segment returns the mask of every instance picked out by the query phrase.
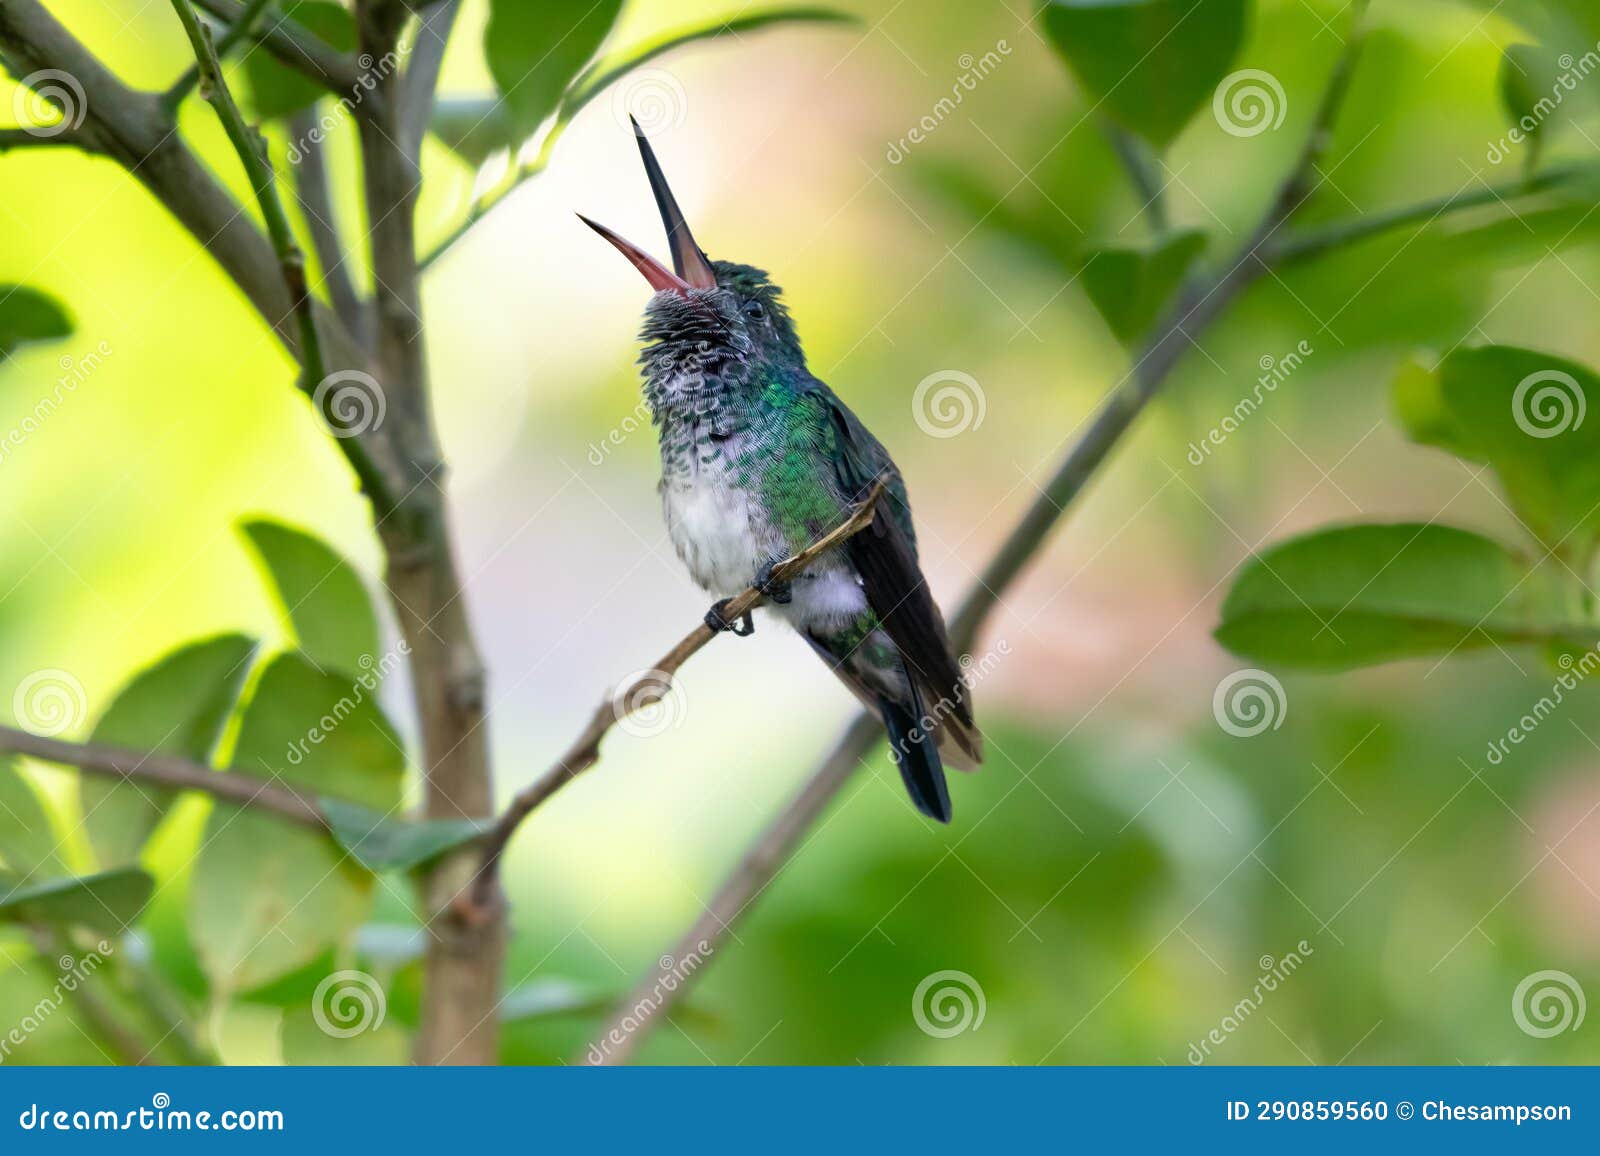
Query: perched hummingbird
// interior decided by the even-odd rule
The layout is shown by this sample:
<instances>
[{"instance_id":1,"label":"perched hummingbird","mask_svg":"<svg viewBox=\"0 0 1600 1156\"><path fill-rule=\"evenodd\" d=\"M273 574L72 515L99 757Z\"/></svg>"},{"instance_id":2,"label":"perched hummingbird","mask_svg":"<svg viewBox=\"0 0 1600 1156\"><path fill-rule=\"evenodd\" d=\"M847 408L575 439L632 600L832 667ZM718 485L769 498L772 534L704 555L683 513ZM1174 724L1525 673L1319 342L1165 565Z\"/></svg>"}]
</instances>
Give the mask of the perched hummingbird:
<instances>
[{"instance_id":1,"label":"perched hummingbird","mask_svg":"<svg viewBox=\"0 0 1600 1156\"><path fill-rule=\"evenodd\" d=\"M944 623L918 564L914 530L903 479L887 451L826 384L811 374L779 289L760 268L708 259L692 237L645 135L634 122L635 136L670 243L673 270L602 225L579 217L629 259L656 292L647 305L641 334L644 393L659 431L662 477L659 487L670 537L696 582L721 600L707 614L708 626L746 636L754 629L749 616L733 624L722 616L729 597L754 584L858 698L881 717L909 797L922 813L946 823L953 814L940 756L967 770L981 763L981 739ZM880 478L886 485L871 524L782 586L772 580L773 565L798 552L846 519Z\"/></svg>"}]
</instances>

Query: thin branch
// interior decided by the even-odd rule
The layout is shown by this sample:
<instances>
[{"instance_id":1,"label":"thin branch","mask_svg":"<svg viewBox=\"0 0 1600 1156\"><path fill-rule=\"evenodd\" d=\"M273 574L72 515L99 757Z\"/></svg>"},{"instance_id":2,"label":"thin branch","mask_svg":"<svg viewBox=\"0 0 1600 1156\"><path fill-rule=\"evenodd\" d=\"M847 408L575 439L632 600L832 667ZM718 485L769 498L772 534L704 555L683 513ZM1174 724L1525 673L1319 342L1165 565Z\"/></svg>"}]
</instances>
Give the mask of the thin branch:
<instances>
[{"instance_id":1,"label":"thin branch","mask_svg":"<svg viewBox=\"0 0 1600 1156\"><path fill-rule=\"evenodd\" d=\"M299 144L301 159L292 169L297 198L300 204L330 303L349 331L364 345L370 340L371 323L370 314L355 287L350 272L350 263L339 234L338 222L332 200L329 174L318 127L317 112L314 106L293 114L289 122L290 132Z\"/></svg>"},{"instance_id":2,"label":"thin branch","mask_svg":"<svg viewBox=\"0 0 1600 1156\"><path fill-rule=\"evenodd\" d=\"M400 87L401 147L415 161L420 158L421 147L432 113L436 91L450 37L460 9L460 0L438 0L421 15L414 40L415 44Z\"/></svg>"},{"instance_id":3,"label":"thin branch","mask_svg":"<svg viewBox=\"0 0 1600 1156\"><path fill-rule=\"evenodd\" d=\"M318 83L335 95L348 96L361 84L362 71L354 56L338 51L291 19L277 19L251 35L251 39L284 65ZM237 25L246 8L239 0L193 0L199 7L231 27ZM365 94L361 106L357 106L357 116L371 107L372 94Z\"/></svg>"},{"instance_id":4,"label":"thin branch","mask_svg":"<svg viewBox=\"0 0 1600 1156\"><path fill-rule=\"evenodd\" d=\"M92 142L80 132L68 126L52 126L46 131L21 127L0 127L0 153L17 149L64 146L92 152Z\"/></svg>"},{"instance_id":5,"label":"thin branch","mask_svg":"<svg viewBox=\"0 0 1600 1156\"><path fill-rule=\"evenodd\" d=\"M247 124L226 82L210 31L200 23L189 0L171 0L196 56L202 95L213 107L250 180L298 322L302 391L324 407L323 415L331 430L342 434L333 406L337 403L335 391L319 391L320 384L328 378L312 299L306 277L305 263L277 190L275 173L267 158L265 142L260 133ZM359 438L341 436L335 438L381 517L394 510L395 497Z\"/></svg>"},{"instance_id":6,"label":"thin branch","mask_svg":"<svg viewBox=\"0 0 1600 1156\"><path fill-rule=\"evenodd\" d=\"M85 773L123 780L133 780L168 790L197 790L227 802L272 813L300 825L326 832L331 830L317 803L291 786L274 784L237 772L219 772L203 764L175 756L90 743L77 743L48 738L10 727L0 726L0 750L74 767Z\"/></svg>"},{"instance_id":7,"label":"thin branch","mask_svg":"<svg viewBox=\"0 0 1600 1156\"><path fill-rule=\"evenodd\" d=\"M686 661L714 639L717 633L701 622L649 669L647 679L624 699L609 696L596 709L587 726L553 766L514 798L485 838L475 902L483 904L492 897L494 876L504 849L522 822L537 808L568 783L600 760L600 745L612 727L636 711L660 701L671 691L671 679ZM791 580L819 557L866 528L872 520L886 484L880 478L844 522L791 557L773 566L772 581L781 584ZM753 585L728 601L720 613L728 621L735 621L767 601L765 593Z\"/></svg>"},{"instance_id":8,"label":"thin branch","mask_svg":"<svg viewBox=\"0 0 1600 1156\"><path fill-rule=\"evenodd\" d=\"M1330 80L1302 151L1252 236L1225 271L1206 284L1185 288L1139 353L1134 364L985 569L950 622L951 646L958 654L969 650L990 611L1040 549L1069 507L1168 378L1191 344L1267 269L1260 252L1309 196L1316 164L1325 151L1363 42L1359 33L1352 34ZM586 1055L598 1055L605 1064L623 1063L635 1052L652 1026L676 1004L690 984L670 975L670 959L713 950L728 937L733 924L796 852L803 838L883 736L880 722L865 712L854 719L805 786L756 841L692 927L623 1000Z\"/></svg>"},{"instance_id":9,"label":"thin branch","mask_svg":"<svg viewBox=\"0 0 1600 1156\"><path fill-rule=\"evenodd\" d=\"M215 42L216 55L221 59L241 40L252 33L261 13L271 0L247 0L239 15ZM196 60L162 96L163 106L175 116L178 108L186 97L201 81L201 68Z\"/></svg>"}]
</instances>

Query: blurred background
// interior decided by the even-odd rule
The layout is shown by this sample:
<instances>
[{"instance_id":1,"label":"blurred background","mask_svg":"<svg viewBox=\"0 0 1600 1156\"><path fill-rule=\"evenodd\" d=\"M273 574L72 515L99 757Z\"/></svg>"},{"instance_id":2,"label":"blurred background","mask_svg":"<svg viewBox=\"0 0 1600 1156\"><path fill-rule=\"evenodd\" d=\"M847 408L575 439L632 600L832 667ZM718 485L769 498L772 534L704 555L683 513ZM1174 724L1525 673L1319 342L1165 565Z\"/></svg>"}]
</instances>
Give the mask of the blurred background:
<instances>
[{"instance_id":1,"label":"blurred background","mask_svg":"<svg viewBox=\"0 0 1600 1156\"><path fill-rule=\"evenodd\" d=\"M975 698L991 751L983 772L953 781L956 822L941 829L913 813L886 758L870 760L641 1054L675 1063L1176 1063L1217 1028L1214 1063L1562 1063L1600 1060L1594 1023L1544 1039L1519 1029L1511 1004L1524 976L1555 968L1600 991L1600 689L1582 686L1553 721L1495 766L1484 753L1552 682L1534 657L1489 652L1329 677L1284 674L1280 725L1249 738L1225 731L1212 710L1218 683L1243 665L1210 639L1222 594L1253 549L1334 520L1435 520L1519 540L1489 477L1404 438L1389 415L1393 370L1415 351L1497 340L1600 363L1598 218L1565 235L1489 227L1506 211L1495 205L1417 237L1405 232L1261 282L1200 344L989 621L974 654L988 663ZM498 791L507 798L562 751L605 690L652 662L706 610L664 536L633 358L646 287L572 216L578 210L665 252L625 114L644 120L697 237L711 255L764 266L785 289L811 363L892 450L911 486L926 571L947 609L960 597L1129 362L1075 277L1073 255L1090 243L1139 244L1149 230L1096 117L1023 4L846 2L860 26L777 29L679 51L586 108L558 145L549 171L516 191L427 274L427 337L472 616L488 657ZM378 548L345 466L292 386L293 366L207 256L115 165L57 149L0 156L0 281L29 281L70 304L78 329L66 343L26 348L0 367L0 430L20 423L69 358L111 350L48 423L0 462L0 691L44 667L72 672L95 713L127 678L179 642L227 631L283 637L235 523L263 514L316 531L377 577ZM539 995L622 993L669 947L852 715L852 700L792 634L763 623L749 641L720 640L688 664L654 734L613 733L600 764L533 817L513 846L507 873L515 935L507 986L536 985L506 1029L506 1060L546 1063L581 1054L600 1019L590 1011L539 1014ZM1376 0L1371 41L1307 220L1350 218L1517 175L1489 154L1507 128L1495 86L1502 48L1528 35L1508 14L1466 2ZM1342 0L1264 0L1235 67L1269 70L1286 94L1281 127L1242 138L1203 111L1171 147L1162 181L1173 221L1205 232L1212 265L1242 244L1293 158L1349 25ZM59 0L50 9L135 84L168 84L190 55L165 4ZM145 854L161 885L145 928L157 957L196 984L184 927L186 868L207 804L186 801ZM277 1062L283 999L270 992L213 1008L207 1029L234 1062ZM423 239L448 234L483 178L430 139ZM983 1018L955 1034L925 1031L913 1010L920 983L955 970ZM445 92L481 92L483 4L468 4L445 66ZM625 8L619 40L725 11L729 4L638 0ZM11 1062L102 1062L65 1016L46 1025ZM958 429L918 420L918 383L952 372L970 376ZM1299 360L1252 417L1203 455L1191 449L1293 351ZM209 110L191 101L183 126L236 191L240 174ZM1592 151L1600 80L1547 143L1551 155ZM414 1015L416 968L399 949L386 966L395 1021ZM68 771L28 764L73 848ZM358 221L352 133L329 144L347 222ZM987 53L997 61L919 141L907 136ZM0 1022L35 1002L31 977L0 979ZM1246 1017L1235 1009L1292 952L1298 963ZM413 917L387 893L374 918L394 931ZM409 734L403 687L391 686L391 717Z\"/></svg>"}]
</instances>

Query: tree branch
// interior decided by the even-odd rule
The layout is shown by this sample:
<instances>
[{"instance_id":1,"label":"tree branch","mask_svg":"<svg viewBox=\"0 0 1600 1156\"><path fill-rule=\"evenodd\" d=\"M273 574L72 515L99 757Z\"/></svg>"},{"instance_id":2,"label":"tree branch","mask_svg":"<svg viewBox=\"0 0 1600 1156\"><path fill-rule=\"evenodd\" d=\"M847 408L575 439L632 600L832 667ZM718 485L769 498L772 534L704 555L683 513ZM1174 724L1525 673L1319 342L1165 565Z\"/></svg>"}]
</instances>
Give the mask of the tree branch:
<instances>
[{"instance_id":1,"label":"tree branch","mask_svg":"<svg viewBox=\"0 0 1600 1156\"><path fill-rule=\"evenodd\" d=\"M77 768L85 773L123 780L134 780L169 790L196 790L233 804L267 811L297 824L325 832L331 830L317 803L291 786L274 784L237 772L219 772L203 764L174 756L90 743L76 743L48 738L10 727L0 726L0 750Z\"/></svg>"},{"instance_id":2,"label":"tree branch","mask_svg":"<svg viewBox=\"0 0 1600 1156\"><path fill-rule=\"evenodd\" d=\"M337 50L290 19L277 19L251 35L251 40L260 45L276 59L289 68L320 84L336 95L349 96L361 82L361 69L353 57ZM237 26L247 6L239 0L193 0L199 7L230 26Z\"/></svg>"},{"instance_id":3,"label":"tree branch","mask_svg":"<svg viewBox=\"0 0 1600 1156\"><path fill-rule=\"evenodd\" d=\"M460 9L460 0L437 0L420 17L413 50L400 87L401 147L414 162L420 161L421 146L432 114L435 94L449 40Z\"/></svg>"},{"instance_id":4,"label":"tree branch","mask_svg":"<svg viewBox=\"0 0 1600 1156\"><path fill-rule=\"evenodd\" d=\"M350 272L349 262L339 234L338 222L332 200L328 170L317 126L317 114L314 106L294 114L289 121L290 132L300 144L300 162L292 167L296 192L330 303L351 334L364 346L370 339L370 318L365 304L356 290Z\"/></svg>"},{"instance_id":5,"label":"tree branch","mask_svg":"<svg viewBox=\"0 0 1600 1156\"><path fill-rule=\"evenodd\" d=\"M485 838L474 900L480 906L490 901L495 893L494 881L502 853L521 823L537 808L568 783L600 760L600 744L612 727L631 714L664 698L671 688L671 679L683 664L717 636L710 627L701 622L649 669L647 679L638 684L643 692L620 701L615 697L606 698L596 709L587 726L567 750L545 774L517 794ZM791 557L773 566L772 581L781 584L796 576L819 557L869 526L886 485L880 478L844 522ZM736 620L768 600L759 587L751 586L727 602L721 613L728 622Z\"/></svg>"},{"instance_id":6,"label":"tree branch","mask_svg":"<svg viewBox=\"0 0 1600 1156\"><path fill-rule=\"evenodd\" d=\"M277 191L275 172L267 159L265 141L246 123L227 85L209 30L201 25L189 0L171 0L196 56L202 95L213 107L247 175L257 199L298 326L301 390L322 408L323 416L330 429L339 432L335 392L318 390L328 376L312 298L306 278L305 263ZM354 436L335 438L380 517L393 511L395 498L362 441Z\"/></svg>"},{"instance_id":7,"label":"tree branch","mask_svg":"<svg viewBox=\"0 0 1600 1156\"><path fill-rule=\"evenodd\" d=\"M271 0L249 0L243 6L238 17L226 28L223 34L215 43L215 53L219 58L224 57L242 39L253 32L260 15ZM162 104L169 114L174 115L184 99L201 81L202 69L197 59L162 96Z\"/></svg>"},{"instance_id":8,"label":"tree branch","mask_svg":"<svg viewBox=\"0 0 1600 1156\"><path fill-rule=\"evenodd\" d=\"M1192 344L1267 269L1260 252L1311 194L1315 167L1325 150L1363 42L1359 33L1352 33L1336 66L1300 154L1250 239L1225 270L1207 283L1185 288L1141 349L1134 363L975 583L950 623L951 645L957 653L968 651L991 610L1032 558ZM725 942L734 923L796 852L803 838L883 736L880 722L865 712L854 719L804 787L756 841L689 930L662 959L619 1004L615 1016L603 1026L585 1055L598 1055L606 1065L626 1062L656 1022L671 1010L691 984L683 978L669 984L670 960Z\"/></svg>"}]
</instances>

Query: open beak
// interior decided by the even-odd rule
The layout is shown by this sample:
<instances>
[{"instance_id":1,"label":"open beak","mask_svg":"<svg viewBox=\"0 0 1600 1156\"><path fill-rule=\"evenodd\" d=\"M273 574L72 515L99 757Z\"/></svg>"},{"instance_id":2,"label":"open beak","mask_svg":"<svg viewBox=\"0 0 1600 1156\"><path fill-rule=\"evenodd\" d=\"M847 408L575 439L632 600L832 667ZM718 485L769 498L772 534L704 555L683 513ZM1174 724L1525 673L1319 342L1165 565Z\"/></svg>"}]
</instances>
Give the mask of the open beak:
<instances>
[{"instance_id":1,"label":"open beak","mask_svg":"<svg viewBox=\"0 0 1600 1156\"><path fill-rule=\"evenodd\" d=\"M668 236L674 270L669 270L646 252L609 229L579 214L581 219L622 253L656 291L671 289L686 297L691 288L709 289L716 287L715 274L708 259L696 243L678 206L653 151L636 120L631 119L644 166Z\"/></svg>"}]
</instances>

